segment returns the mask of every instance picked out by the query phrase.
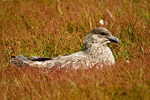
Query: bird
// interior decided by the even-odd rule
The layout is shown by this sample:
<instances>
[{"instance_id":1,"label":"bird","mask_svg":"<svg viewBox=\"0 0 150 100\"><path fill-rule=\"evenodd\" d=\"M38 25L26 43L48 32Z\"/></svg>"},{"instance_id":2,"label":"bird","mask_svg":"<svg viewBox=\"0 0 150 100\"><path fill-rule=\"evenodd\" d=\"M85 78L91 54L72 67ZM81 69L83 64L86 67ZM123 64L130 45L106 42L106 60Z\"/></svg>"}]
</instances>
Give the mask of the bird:
<instances>
[{"instance_id":1,"label":"bird","mask_svg":"<svg viewBox=\"0 0 150 100\"><path fill-rule=\"evenodd\" d=\"M109 31L105 28L101 27L97 27L90 31L85 38L84 42L84 46L83 50L77 52L73 54L63 55L62 55L55 57L32 57L28 58L22 55L16 56L17 57L13 56L11 62L11 63L16 65L17 66L21 66L23 65L36 67L41 68L53 68L57 67L59 69L74 68L72 69L86 68L90 68L94 66L96 64L100 64L101 66L105 65L107 66L111 66L115 64L115 59L111 50L108 45L112 42L116 43L120 43L120 40L116 37L113 36L110 31Z\"/></svg>"}]
</instances>

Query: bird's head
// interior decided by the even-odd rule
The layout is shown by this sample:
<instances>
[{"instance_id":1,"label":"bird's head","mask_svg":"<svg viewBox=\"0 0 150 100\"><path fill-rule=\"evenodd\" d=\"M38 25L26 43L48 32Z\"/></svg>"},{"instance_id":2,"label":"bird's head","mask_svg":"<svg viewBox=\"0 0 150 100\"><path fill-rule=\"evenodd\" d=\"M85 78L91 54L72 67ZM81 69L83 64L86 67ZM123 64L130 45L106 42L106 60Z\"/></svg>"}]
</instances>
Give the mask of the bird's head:
<instances>
[{"instance_id":1,"label":"bird's head","mask_svg":"<svg viewBox=\"0 0 150 100\"><path fill-rule=\"evenodd\" d=\"M91 43L96 44L97 44L101 45L106 46L112 42L119 43L120 42L118 38L114 37L106 28L99 27L94 29L86 36L85 41L85 45L90 43L91 45Z\"/></svg>"}]
</instances>

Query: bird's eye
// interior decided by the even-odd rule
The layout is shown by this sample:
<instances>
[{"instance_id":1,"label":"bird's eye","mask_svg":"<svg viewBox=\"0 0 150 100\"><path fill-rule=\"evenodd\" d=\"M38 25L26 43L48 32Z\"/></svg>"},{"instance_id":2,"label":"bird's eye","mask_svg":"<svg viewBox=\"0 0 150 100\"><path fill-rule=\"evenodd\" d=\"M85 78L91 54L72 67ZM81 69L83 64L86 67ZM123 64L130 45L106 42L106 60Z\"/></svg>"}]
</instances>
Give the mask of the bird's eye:
<instances>
[{"instance_id":1,"label":"bird's eye","mask_svg":"<svg viewBox=\"0 0 150 100\"><path fill-rule=\"evenodd\" d=\"M107 33L102 32L99 34L104 35L105 35L106 37Z\"/></svg>"}]
</instances>

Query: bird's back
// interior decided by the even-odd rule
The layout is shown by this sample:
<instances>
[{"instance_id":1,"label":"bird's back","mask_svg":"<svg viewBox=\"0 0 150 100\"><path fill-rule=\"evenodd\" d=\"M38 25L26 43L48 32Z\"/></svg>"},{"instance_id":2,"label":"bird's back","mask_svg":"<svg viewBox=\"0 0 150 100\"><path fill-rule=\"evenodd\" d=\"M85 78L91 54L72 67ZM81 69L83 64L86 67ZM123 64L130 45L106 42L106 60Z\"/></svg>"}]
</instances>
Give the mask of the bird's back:
<instances>
[{"instance_id":1,"label":"bird's back","mask_svg":"<svg viewBox=\"0 0 150 100\"><path fill-rule=\"evenodd\" d=\"M56 67L63 68L68 68L72 67L76 69L83 65L84 66L88 66L88 65L90 61L89 60L91 59L90 56L83 51L79 51L79 52L73 54L61 56L59 56L52 58L37 57L27 58L21 55L16 57L17 58L14 58L11 62L18 66L18 65L20 66L24 64L30 66L40 67L45 68L43 67L48 68Z\"/></svg>"},{"instance_id":2,"label":"bird's back","mask_svg":"<svg viewBox=\"0 0 150 100\"><path fill-rule=\"evenodd\" d=\"M68 55L60 56L55 57L50 60L42 61L44 62L35 61L31 63L32 66L35 65L39 67L44 67L51 68L55 66L61 68L70 68L72 67L76 69L80 67L82 65L84 65L85 66L87 62L91 59L84 51L79 51L79 52L72 54Z\"/></svg>"}]
</instances>

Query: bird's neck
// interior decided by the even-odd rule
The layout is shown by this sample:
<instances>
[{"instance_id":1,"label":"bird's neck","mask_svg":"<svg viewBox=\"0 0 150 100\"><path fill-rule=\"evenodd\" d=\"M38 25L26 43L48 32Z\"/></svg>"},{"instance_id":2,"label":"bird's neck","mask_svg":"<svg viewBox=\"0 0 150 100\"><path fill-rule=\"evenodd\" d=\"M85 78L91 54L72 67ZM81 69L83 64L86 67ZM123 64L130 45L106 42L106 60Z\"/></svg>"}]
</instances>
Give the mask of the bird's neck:
<instances>
[{"instance_id":1,"label":"bird's neck","mask_svg":"<svg viewBox=\"0 0 150 100\"><path fill-rule=\"evenodd\" d=\"M115 61L114 57L109 47L105 45L104 47L104 45L100 45L100 44L95 43L93 44L89 44L85 45L85 47L84 51L93 59L98 62L103 63L107 65L112 65L116 62Z\"/></svg>"}]
</instances>

